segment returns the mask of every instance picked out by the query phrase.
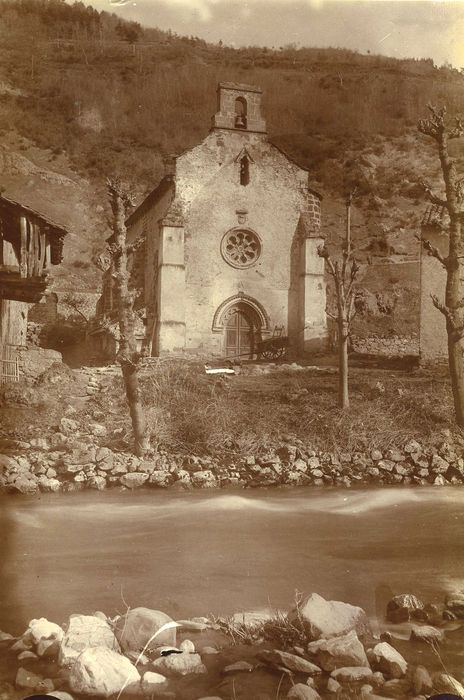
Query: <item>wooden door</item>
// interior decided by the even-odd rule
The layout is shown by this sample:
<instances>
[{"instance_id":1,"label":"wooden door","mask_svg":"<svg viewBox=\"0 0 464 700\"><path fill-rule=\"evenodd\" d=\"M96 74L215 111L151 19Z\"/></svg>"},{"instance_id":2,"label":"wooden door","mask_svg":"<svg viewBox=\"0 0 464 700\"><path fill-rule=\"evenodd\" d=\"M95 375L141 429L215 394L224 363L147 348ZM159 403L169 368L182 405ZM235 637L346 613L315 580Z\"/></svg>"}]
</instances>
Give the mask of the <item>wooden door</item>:
<instances>
[{"instance_id":1,"label":"wooden door","mask_svg":"<svg viewBox=\"0 0 464 700\"><path fill-rule=\"evenodd\" d=\"M253 326L251 321L243 311L239 308L234 307L229 313L225 325L225 354L227 357L238 356L250 356L253 352Z\"/></svg>"}]
</instances>

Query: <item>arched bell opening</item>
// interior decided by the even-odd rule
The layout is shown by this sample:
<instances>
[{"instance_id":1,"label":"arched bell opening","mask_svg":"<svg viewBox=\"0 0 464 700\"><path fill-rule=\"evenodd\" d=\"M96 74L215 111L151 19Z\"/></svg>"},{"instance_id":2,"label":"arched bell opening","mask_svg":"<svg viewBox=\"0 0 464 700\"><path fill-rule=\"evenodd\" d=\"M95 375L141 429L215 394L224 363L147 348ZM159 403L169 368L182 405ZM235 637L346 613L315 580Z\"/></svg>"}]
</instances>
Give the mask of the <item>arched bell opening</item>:
<instances>
[{"instance_id":1,"label":"arched bell opening","mask_svg":"<svg viewBox=\"0 0 464 700\"><path fill-rule=\"evenodd\" d=\"M235 101L235 128L246 129L247 127L247 103L246 99L242 97L238 97Z\"/></svg>"}]
</instances>

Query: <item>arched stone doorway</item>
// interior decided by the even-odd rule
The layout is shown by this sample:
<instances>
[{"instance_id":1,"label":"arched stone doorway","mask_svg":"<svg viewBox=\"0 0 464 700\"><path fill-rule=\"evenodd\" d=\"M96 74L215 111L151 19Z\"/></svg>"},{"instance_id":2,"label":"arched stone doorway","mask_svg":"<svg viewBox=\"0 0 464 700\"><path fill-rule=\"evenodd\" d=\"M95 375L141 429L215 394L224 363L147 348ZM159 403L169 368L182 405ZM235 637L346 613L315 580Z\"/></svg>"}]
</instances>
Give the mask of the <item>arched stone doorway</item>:
<instances>
[{"instance_id":1,"label":"arched stone doorway","mask_svg":"<svg viewBox=\"0 0 464 700\"><path fill-rule=\"evenodd\" d=\"M252 358L256 352L258 343L269 330L269 318L260 303L244 294L239 294L226 300L217 310L213 322L213 331L221 332L223 336L222 351L225 357L239 357L243 359Z\"/></svg>"}]
</instances>

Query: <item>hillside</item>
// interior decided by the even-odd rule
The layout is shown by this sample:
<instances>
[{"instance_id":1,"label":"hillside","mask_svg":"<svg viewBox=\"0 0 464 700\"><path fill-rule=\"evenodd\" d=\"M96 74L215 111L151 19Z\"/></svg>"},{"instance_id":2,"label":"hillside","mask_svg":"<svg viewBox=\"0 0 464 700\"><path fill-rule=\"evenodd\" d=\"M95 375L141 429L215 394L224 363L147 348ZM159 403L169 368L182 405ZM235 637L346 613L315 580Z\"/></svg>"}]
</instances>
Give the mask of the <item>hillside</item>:
<instances>
[{"instance_id":1,"label":"hillside","mask_svg":"<svg viewBox=\"0 0 464 700\"><path fill-rule=\"evenodd\" d=\"M417 182L422 176L433 180L439 175L438 162L429 144L415 132L416 121L425 114L427 101L447 105L450 113L464 112L464 76L456 70L435 67L432 61L403 60L360 54L343 49L285 48L278 50L256 47L235 49L136 25L78 3L69 6L60 0L0 0L0 134L4 154L0 164L1 185L13 196L33 196L53 208L54 217L70 225L72 233L65 247L65 262L59 274L60 286L80 284L90 289L98 285L98 275L90 263L92 255L103 246L106 234L104 177L120 173L140 198L156 185L163 172L163 157L192 146L206 135L216 106L215 88L219 79L258 84L264 89L264 109L271 140L309 169L315 187L323 193L324 231L334 243L343 223L343 201L347 190L356 183L360 192L352 219L364 262L417 260L418 250L414 235L424 208ZM406 299L417 289L417 271L399 284L398 293ZM464 152L456 152L461 166L464 162Z\"/></svg>"}]
</instances>

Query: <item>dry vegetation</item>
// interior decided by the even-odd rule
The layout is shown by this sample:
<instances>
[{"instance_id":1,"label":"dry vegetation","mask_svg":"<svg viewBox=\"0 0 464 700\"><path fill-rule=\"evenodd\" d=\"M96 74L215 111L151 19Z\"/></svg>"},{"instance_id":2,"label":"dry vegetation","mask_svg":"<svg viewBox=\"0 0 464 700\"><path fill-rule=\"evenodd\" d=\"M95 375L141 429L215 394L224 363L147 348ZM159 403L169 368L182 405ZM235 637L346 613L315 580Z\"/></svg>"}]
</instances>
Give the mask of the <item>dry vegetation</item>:
<instances>
[{"instance_id":1,"label":"dry vegetation","mask_svg":"<svg viewBox=\"0 0 464 700\"><path fill-rule=\"evenodd\" d=\"M340 452L397 446L412 438L428 442L441 433L440 429L454 429L448 379L440 374L429 375L419 371L409 373L380 370L351 370L351 407L349 413L337 409L337 375L329 369L320 371L283 369L267 374L235 376L229 379L219 379L205 375L201 364L170 361L162 361L158 370L142 377L142 395L153 442L166 449L197 454L258 454L279 446L282 441L301 441L315 448ZM125 417L124 400L120 380L113 380L119 386L110 388L106 394L94 399L97 409L104 411L109 426L122 428L129 434L131 428Z\"/></svg>"}]
</instances>

